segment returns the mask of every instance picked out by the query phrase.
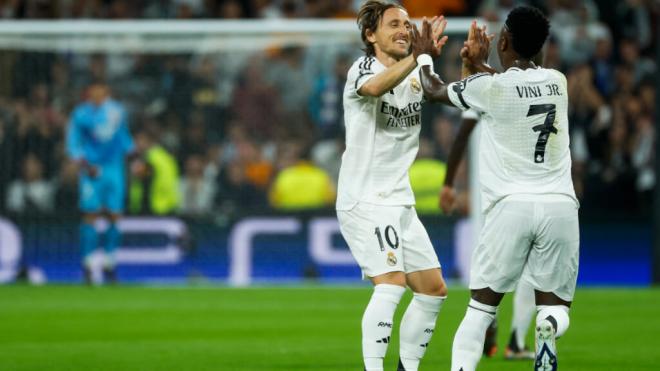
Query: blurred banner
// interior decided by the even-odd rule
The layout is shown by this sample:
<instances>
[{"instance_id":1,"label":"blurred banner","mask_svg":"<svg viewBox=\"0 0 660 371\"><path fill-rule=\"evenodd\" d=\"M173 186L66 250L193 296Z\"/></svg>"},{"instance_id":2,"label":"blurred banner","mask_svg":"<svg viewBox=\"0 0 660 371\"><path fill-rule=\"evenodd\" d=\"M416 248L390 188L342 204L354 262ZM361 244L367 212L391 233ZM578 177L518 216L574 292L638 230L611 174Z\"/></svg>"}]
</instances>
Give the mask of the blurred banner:
<instances>
[{"instance_id":1,"label":"blurred banner","mask_svg":"<svg viewBox=\"0 0 660 371\"><path fill-rule=\"evenodd\" d=\"M296 283L315 281L326 283L360 283L360 272L339 232L337 221L333 214L303 216L283 215L249 216L223 226L216 225L212 220L185 220L174 218L132 217L124 219L120 225L125 234L123 245L118 256L120 281L127 283L225 283L233 285ZM81 282L80 260L77 239L77 220L41 219L37 221L17 222L0 218L0 277L4 272L4 280L32 275L46 282ZM639 223L612 223L583 223L581 235L581 259L579 285L649 285L651 281L651 230ZM423 219L443 266L445 277L459 278L456 251L467 247L461 245L460 230L467 228L467 220L455 221L448 218L435 217ZM103 231L104 226L99 223L98 228Z\"/></svg>"}]
</instances>

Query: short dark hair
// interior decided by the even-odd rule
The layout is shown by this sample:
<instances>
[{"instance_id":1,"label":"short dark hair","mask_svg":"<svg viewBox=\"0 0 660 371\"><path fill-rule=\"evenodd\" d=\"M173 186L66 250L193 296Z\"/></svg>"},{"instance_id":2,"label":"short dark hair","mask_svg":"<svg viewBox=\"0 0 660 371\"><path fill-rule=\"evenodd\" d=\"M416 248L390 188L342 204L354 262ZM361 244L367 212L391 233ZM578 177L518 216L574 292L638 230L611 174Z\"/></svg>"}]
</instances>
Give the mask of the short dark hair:
<instances>
[{"instance_id":1,"label":"short dark hair","mask_svg":"<svg viewBox=\"0 0 660 371\"><path fill-rule=\"evenodd\" d=\"M511 35L513 50L519 54L522 58L530 59L539 53L549 34L550 25L548 20L544 14L537 8L526 6L520 6L515 8L509 13L505 23L505 27Z\"/></svg>"},{"instance_id":2,"label":"short dark hair","mask_svg":"<svg viewBox=\"0 0 660 371\"><path fill-rule=\"evenodd\" d=\"M397 8L405 10L401 5L385 0L367 0L360 8L357 18L357 22L361 31L361 36L362 40L365 45L365 49L364 50L367 56L375 56L375 49L372 43L367 40L366 33L369 29L372 33L376 31L385 11L392 8Z\"/></svg>"}]
</instances>

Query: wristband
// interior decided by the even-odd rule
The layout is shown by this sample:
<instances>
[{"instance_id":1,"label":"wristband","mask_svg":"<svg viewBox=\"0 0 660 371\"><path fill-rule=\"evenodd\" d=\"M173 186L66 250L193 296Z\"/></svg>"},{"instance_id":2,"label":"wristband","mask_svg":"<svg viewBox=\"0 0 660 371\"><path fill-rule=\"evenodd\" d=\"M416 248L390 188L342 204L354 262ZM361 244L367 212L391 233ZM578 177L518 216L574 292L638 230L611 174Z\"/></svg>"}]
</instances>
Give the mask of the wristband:
<instances>
[{"instance_id":1,"label":"wristband","mask_svg":"<svg viewBox=\"0 0 660 371\"><path fill-rule=\"evenodd\" d=\"M419 66L433 66L433 60L431 56L427 54L420 54L416 59Z\"/></svg>"}]
</instances>

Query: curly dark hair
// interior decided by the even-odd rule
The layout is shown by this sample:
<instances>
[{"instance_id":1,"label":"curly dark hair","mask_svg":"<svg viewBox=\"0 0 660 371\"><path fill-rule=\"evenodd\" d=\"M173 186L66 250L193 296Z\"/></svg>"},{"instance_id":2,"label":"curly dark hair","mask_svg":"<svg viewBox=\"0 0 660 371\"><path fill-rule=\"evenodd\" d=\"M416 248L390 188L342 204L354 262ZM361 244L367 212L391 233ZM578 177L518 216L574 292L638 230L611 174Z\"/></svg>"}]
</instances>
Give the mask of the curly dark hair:
<instances>
[{"instance_id":1,"label":"curly dark hair","mask_svg":"<svg viewBox=\"0 0 660 371\"><path fill-rule=\"evenodd\" d=\"M550 25L548 20L544 14L537 8L526 6L520 6L515 8L509 13L504 25L511 35L513 50L519 54L522 58L530 59L539 53L549 34Z\"/></svg>"},{"instance_id":2,"label":"curly dark hair","mask_svg":"<svg viewBox=\"0 0 660 371\"><path fill-rule=\"evenodd\" d=\"M402 6L396 3L385 0L367 0L361 7L358 14L357 22L361 31L361 36L362 40L365 45L365 49L364 50L367 56L375 56L375 49L372 43L367 40L367 30L374 32L376 31L385 11L392 8L397 8L405 10Z\"/></svg>"}]
</instances>

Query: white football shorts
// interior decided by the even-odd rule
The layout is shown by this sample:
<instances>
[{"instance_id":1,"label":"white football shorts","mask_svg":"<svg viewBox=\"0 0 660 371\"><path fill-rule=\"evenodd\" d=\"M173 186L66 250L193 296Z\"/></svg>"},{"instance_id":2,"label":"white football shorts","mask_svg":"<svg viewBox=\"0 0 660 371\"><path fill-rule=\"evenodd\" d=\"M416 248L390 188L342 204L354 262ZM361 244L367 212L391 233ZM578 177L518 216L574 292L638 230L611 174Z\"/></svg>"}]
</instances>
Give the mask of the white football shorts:
<instances>
[{"instance_id":1,"label":"white football shorts","mask_svg":"<svg viewBox=\"0 0 660 371\"><path fill-rule=\"evenodd\" d=\"M391 272L400 271L407 273L436 268L440 268L440 264L430 239L413 206L387 206L364 203L359 203L350 210L338 210L337 214L342 235L347 242L354 257L362 270L363 278L372 277Z\"/></svg>"},{"instance_id":2,"label":"white football shorts","mask_svg":"<svg viewBox=\"0 0 660 371\"><path fill-rule=\"evenodd\" d=\"M487 287L497 292L509 292L514 290L520 279L526 280L535 289L544 292L552 292L564 301L573 301L578 272L579 250L579 233L578 206L574 200L562 195L513 195L500 200L486 214L478 245L472 255L470 278L470 289L479 289Z\"/></svg>"}]
</instances>

